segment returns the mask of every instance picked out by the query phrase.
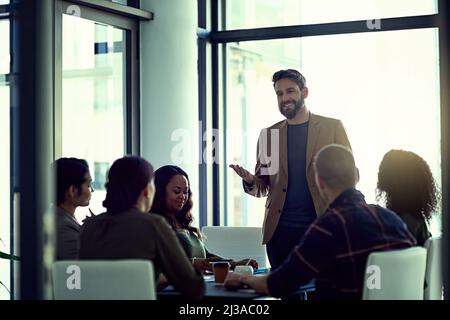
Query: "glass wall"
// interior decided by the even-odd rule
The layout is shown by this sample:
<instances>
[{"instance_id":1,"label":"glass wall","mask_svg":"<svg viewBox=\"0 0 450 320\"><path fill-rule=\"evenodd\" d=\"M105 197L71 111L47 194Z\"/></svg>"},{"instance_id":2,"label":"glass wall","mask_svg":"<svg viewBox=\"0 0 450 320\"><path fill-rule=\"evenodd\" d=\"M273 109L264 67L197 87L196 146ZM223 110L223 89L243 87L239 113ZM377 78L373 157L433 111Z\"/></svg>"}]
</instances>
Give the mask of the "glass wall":
<instances>
[{"instance_id":1,"label":"glass wall","mask_svg":"<svg viewBox=\"0 0 450 320\"><path fill-rule=\"evenodd\" d=\"M440 118L438 33L435 28L385 32L365 33L231 43L227 45L227 103L225 111L228 135L226 148L226 164L239 163L253 172L256 161L256 145L260 130L285 118L279 113L271 78L273 73L279 69L294 68L300 70L306 78L309 93L306 104L310 111L317 114L341 119L347 131L362 178L357 186L365 195L368 202L376 202L376 187L378 167L383 155L391 149L402 149L416 152L428 162L439 186L441 182ZM237 175L229 172L225 184L227 191L227 224L237 226L262 226L265 200L250 196L243 192L242 181ZM440 233L440 217L436 216L431 225L433 235Z\"/></svg>"},{"instance_id":2,"label":"glass wall","mask_svg":"<svg viewBox=\"0 0 450 320\"><path fill-rule=\"evenodd\" d=\"M88 161L93 181L94 192L88 208L78 208L75 215L80 222L89 214L89 208L96 215L104 211L102 204L106 193L104 185L107 171L114 160L125 155L125 114L126 110L124 97L125 87L125 31L89 20L69 15L63 15L63 70L62 115L62 156L82 158Z\"/></svg>"},{"instance_id":3,"label":"glass wall","mask_svg":"<svg viewBox=\"0 0 450 320\"><path fill-rule=\"evenodd\" d=\"M374 19L409 16L433 14L437 13L437 0L342 0L339 1L331 0L226 0L227 19L226 24L228 29L241 29L292 25L326 23L348 21Z\"/></svg>"},{"instance_id":4,"label":"glass wall","mask_svg":"<svg viewBox=\"0 0 450 320\"><path fill-rule=\"evenodd\" d=\"M9 46L10 24L9 19L0 20L0 114L0 205L0 252L6 253L10 253L10 214L11 210L10 195L10 90L7 76L10 71L10 50ZM0 259L0 300L6 300L10 298L10 264L8 259ZM4 4L5 2L0 1L0 4Z\"/></svg>"}]
</instances>

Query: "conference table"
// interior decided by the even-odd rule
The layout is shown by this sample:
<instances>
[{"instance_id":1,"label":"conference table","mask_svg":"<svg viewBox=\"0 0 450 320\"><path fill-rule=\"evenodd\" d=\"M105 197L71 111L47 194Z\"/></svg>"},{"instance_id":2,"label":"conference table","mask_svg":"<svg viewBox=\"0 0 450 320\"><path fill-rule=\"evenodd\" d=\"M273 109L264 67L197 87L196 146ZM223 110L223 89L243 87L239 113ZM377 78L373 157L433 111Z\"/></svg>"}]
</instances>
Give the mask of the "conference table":
<instances>
[{"instance_id":1,"label":"conference table","mask_svg":"<svg viewBox=\"0 0 450 320\"><path fill-rule=\"evenodd\" d=\"M268 295L258 293L254 290L250 288L246 288L235 290L226 290L224 286L215 283L213 275L204 275L205 285L205 293L204 300L240 300L271 299ZM183 297L175 290L173 286L169 286L157 292L157 300L183 300ZM307 300L307 293L315 290L314 280L309 283L302 285L296 293L299 299ZM255 275L262 275L268 273L268 269L261 269L256 272Z\"/></svg>"}]
</instances>

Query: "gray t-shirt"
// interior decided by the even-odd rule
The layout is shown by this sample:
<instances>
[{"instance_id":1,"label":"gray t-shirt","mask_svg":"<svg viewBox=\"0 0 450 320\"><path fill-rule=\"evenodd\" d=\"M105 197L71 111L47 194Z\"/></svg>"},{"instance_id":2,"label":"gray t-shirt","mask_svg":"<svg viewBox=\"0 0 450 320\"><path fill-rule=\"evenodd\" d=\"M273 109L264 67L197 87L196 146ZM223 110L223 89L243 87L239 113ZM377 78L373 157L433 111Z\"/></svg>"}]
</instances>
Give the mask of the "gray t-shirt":
<instances>
[{"instance_id":1,"label":"gray t-shirt","mask_svg":"<svg viewBox=\"0 0 450 320\"><path fill-rule=\"evenodd\" d=\"M309 121L305 123L297 125L288 125L287 143L288 149L288 184L286 197L282 214L281 214L279 223L281 226L306 228L315 220L316 216L314 205L307 182L306 171L306 157L308 130Z\"/></svg>"}]
</instances>

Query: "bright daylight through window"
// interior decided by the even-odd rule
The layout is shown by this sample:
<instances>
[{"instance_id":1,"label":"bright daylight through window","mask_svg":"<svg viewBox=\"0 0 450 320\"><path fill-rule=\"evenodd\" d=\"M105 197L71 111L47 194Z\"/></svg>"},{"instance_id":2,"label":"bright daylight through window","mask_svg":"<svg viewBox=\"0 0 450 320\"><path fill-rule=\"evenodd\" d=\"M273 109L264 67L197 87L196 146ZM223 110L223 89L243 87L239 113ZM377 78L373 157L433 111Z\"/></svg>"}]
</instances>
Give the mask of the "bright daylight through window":
<instances>
[{"instance_id":1,"label":"bright daylight through window","mask_svg":"<svg viewBox=\"0 0 450 320\"><path fill-rule=\"evenodd\" d=\"M427 161L439 186L441 182L440 116L438 36L437 28L423 29L322 36L273 40L239 42L227 44L227 95L226 116L228 125L227 132L239 132L240 139L231 138L226 146L227 163L239 163L253 172L256 159L256 145L260 130L284 119L278 110L277 103L271 80L272 74L277 70L291 68L302 70L310 93L305 103L311 112L330 117L341 119L347 131L362 178L357 186L365 195L368 202L375 203L378 167L384 154L391 149L402 149L415 152ZM228 173L226 182L227 192L227 224L235 226L262 226L265 198L256 198L243 193L241 180L237 175ZM379 11L382 16L394 16L398 14L428 14L435 13L434 1L415 1L416 6L406 5L404 1L370 1ZM375 11L362 12L358 15L352 10L352 15L333 5L334 16L324 16L315 22L311 20L314 15L298 17L299 9L288 12L280 7L284 14L284 21L311 23L349 19L363 19ZM244 9L253 5L256 1L231 1L228 9L237 9L228 14L230 27L268 26L270 20L256 20L251 25ZM311 1L294 1L307 12L318 12L319 8ZM440 216L436 215L431 224L431 232L435 235L440 234ZM279 8L278 1L264 1L268 7L258 6L259 10ZM355 8L363 9L355 3Z\"/></svg>"}]
</instances>

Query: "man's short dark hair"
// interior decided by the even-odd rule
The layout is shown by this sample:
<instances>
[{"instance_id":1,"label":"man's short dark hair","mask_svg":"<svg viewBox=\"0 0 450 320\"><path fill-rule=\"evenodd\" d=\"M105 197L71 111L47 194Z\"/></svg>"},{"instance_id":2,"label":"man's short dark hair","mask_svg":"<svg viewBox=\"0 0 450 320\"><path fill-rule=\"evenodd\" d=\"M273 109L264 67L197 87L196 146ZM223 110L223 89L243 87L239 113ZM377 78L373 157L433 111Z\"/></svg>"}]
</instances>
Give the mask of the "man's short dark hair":
<instances>
[{"instance_id":1,"label":"man's short dark hair","mask_svg":"<svg viewBox=\"0 0 450 320\"><path fill-rule=\"evenodd\" d=\"M64 201L66 192L72 184L76 188L80 189L79 192L81 195L81 185L84 183L86 174L89 173L89 168L88 164L86 160L75 158L60 158L54 162L53 166L55 171L56 177L56 201L58 206Z\"/></svg>"},{"instance_id":2,"label":"man's short dark hair","mask_svg":"<svg viewBox=\"0 0 450 320\"><path fill-rule=\"evenodd\" d=\"M287 69L285 70L280 70L274 73L272 79L272 80L274 87L276 82L282 79L289 79L293 81L298 85L301 90L305 87L306 81L305 77L298 71L294 69Z\"/></svg>"}]
</instances>

